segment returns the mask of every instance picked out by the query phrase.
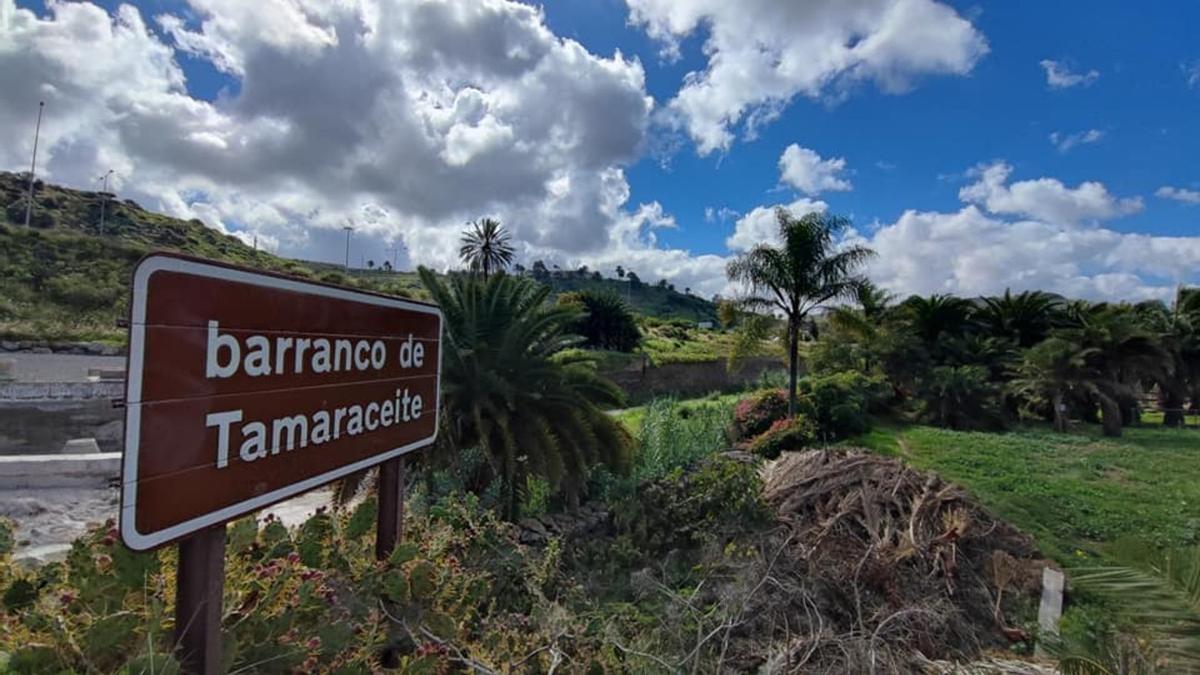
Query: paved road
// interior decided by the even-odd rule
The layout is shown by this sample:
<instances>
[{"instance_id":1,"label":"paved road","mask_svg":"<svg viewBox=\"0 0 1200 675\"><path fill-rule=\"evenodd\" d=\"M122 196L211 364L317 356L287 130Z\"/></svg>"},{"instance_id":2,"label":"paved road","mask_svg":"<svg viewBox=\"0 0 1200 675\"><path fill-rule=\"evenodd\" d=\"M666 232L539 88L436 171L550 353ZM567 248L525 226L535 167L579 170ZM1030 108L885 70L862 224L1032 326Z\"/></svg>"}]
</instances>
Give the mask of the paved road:
<instances>
[{"instance_id":1,"label":"paved road","mask_svg":"<svg viewBox=\"0 0 1200 675\"><path fill-rule=\"evenodd\" d=\"M59 354L36 354L20 352L0 353L0 360L9 360L13 362L13 376L16 382L82 382L87 381L88 368L124 369L126 360L124 356L107 357L103 356Z\"/></svg>"}]
</instances>

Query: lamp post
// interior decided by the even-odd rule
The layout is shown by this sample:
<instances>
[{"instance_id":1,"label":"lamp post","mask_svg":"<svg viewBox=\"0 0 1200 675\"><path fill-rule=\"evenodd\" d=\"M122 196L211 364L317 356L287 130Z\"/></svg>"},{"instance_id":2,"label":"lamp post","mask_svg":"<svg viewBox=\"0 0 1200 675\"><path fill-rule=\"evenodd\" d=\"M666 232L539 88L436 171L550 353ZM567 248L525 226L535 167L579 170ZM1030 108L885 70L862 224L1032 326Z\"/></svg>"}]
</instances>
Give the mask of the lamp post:
<instances>
[{"instance_id":1,"label":"lamp post","mask_svg":"<svg viewBox=\"0 0 1200 675\"><path fill-rule=\"evenodd\" d=\"M105 208L108 197L108 184L110 176L115 172L110 168L107 172L97 179L103 182L100 215L99 233L104 234L105 216Z\"/></svg>"},{"instance_id":2,"label":"lamp post","mask_svg":"<svg viewBox=\"0 0 1200 675\"><path fill-rule=\"evenodd\" d=\"M349 250L351 234L354 228L350 225L346 225L342 227L346 232L345 261L345 271L349 274Z\"/></svg>"},{"instance_id":3,"label":"lamp post","mask_svg":"<svg viewBox=\"0 0 1200 675\"><path fill-rule=\"evenodd\" d=\"M35 132L32 157L25 216L25 226L30 228L34 188L37 152L40 133L40 127L44 106L44 101L39 101L39 106Z\"/></svg>"}]
</instances>

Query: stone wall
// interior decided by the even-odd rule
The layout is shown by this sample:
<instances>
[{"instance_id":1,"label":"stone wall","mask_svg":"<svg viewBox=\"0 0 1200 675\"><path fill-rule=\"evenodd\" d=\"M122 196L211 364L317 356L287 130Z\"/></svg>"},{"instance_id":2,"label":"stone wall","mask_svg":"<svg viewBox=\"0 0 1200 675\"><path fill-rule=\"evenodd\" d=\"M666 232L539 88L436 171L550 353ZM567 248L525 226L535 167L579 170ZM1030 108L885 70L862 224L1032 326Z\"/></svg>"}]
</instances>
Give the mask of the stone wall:
<instances>
[{"instance_id":1,"label":"stone wall","mask_svg":"<svg viewBox=\"0 0 1200 675\"><path fill-rule=\"evenodd\" d=\"M702 395L715 391L728 391L740 389L759 380L765 371L782 370L785 366L781 361L771 358L759 357L743 360L731 373L725 360L690 363L674 363L657 366L638 363L622 368L607 371L603 373L624 390L632 403L642 402L658 396L671 395L684 397Z\"/></svg>"},{"instance_id":2,"label":"stone wall","mask_svg":"<svg viewBox=\"0 0 1200 675\"><path fill-rule=\"evenodd\" d=\"M26 352L40 354L62 353L66 354L108 356L118 356L126 354L126 347L94 342L62 342L18 340L0 340L0 353L7 352Z\"/></svg>"}]
</instances>

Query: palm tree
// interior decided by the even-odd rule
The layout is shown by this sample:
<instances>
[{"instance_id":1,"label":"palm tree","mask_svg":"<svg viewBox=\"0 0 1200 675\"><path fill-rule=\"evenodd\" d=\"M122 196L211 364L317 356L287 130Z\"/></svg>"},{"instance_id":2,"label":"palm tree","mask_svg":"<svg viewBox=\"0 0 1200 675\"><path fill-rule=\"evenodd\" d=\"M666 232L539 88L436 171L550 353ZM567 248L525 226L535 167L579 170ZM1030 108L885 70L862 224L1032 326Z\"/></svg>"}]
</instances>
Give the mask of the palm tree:
<instances>
[{"instance_id":1,"label":"palm tree","mask_svg":"<svg viewBox=\"0 0 1200 675\"><path fill-rule=\"evenodd\" d=\"M1164 414L1164 426L1183 426L1185 422L1183 407L1189 397L1194 409L1200 400L1200 288L1180 288L1169 310L1149 315L1151 324L1160 334L1164 346L1172 359L1171 376L1160 382L1160 401Z\"/></svg>"},{"instance_id":2,"label":"palm tree","mask_svg":"<svg viewBox=\"0 0 1200 675\"><path fill-rule=\"evenodd\" d=\"M619 471L628 469L631 440L625 429L600 406L620 406L623 396L619 388L596 373L594 357L578 350L563 352L580 341L567 330L579 317L578 309L546 303L550 288L526 278L495 275L486 279L458 275L445 284L429 269L419 268L420 278L446 317L442 359L443 407L446 433L442 441L448 451L479 446L489 458L492 474L501 478L505 515L512 520L518 513L518 492L529 474L544 476L574 504L584 489L588 468L600 462Z\"/></svg>"},{"instance_id":3,"label":"palm tree","mask_svg":"<svg viewBox=\"0 0 1200 675\"><path fill-rule=\"evenodd\" d=\"M856 307L846 306L834 307L829 313L828 318L830 324L857 343L863 350L863 368L870 371L874 364L873 351L876 347L883 324L893 312L894 308L891 304L894 296L869 281L864 281L854 288L852 300Z\"/></svg>"},{"instance_id":4,"label":"palm tree","mask_svg":"<svg viewBox=\"0 0 1200 675\"><path fill-rule=\"evenodd\" d=\"M919 336L931 353L935 351L941 338L962 336L972 328L973 307L970 301L951 295L934 294L928 297L913 295L902 303L901 312L917 336Z\"/></svg>"},{"instance_id":5,"label":"palm tree","mask_svg":"<svg viewBox=\"0 0 1200 675\"><path fill-rule=\"evenodd\" d=\"M1083 324L1077 328L1058 332L1075 343L1091 349L1090 363L1098 373L1110 397L1100 399L1101 406L1117 404L1117 409L1110 408L1103 411L1103 424L1105 436L1120 436L1122 425L1130 423L1136 418L1137 397L1143 382L1165 382L1171 377L1172 355L1163 348L1158 337L1140 325L1132 309L1126 305L1104 305L1083 316Z\"/></svg>"},{"instance_id":6,"label":"palm tree","mask_svg":"<svg viewBox=\"0 0 1200 675\"><path fill-rule=\"evenodd\" d=\"M789 371L789 417L795 416L800 331L810 312L835 299L852 297L862 280L853 273L874 254L870 249L855 245L839 247L836 238L848 225L847 219L822 213L809 213L797 219L782 208L776 210L781 246L759 244L749 251L738 256L727 265L727 275L730 280L748 285L752 295L743 301L749 306L779 312L786 318Z\"/></svg>"},{"instance_id":7,"label":"palm tree","mask_svg":"<svg viewBox=\"0 0 1200 675\"><path fill-rule=\"evenodd\" d=\"M480 272L485 280L492 272L504 270L513 260L514 252L509 235L498 221L490 218L486 218L468 224L470 227L461 235L459 257L471 270Z\"/></svg>"},{"instance_id":8,"label":"palm tree","mask_svg":"<svg viewBox=\"0 0 1200 675\"><path fill-rule=\"evenodd\" d=\"M1026 349L1043 340L1052 328L1061 324L1065 301L1060 296L1040 291L1027 291L1014 295L1007 288L1003 296L982 298L982 305L975 313L975 320L995 336L1011 338L1021 349Z\"/></svg>"},{"instance_id":9,"label":"palm tree","mask_svg":"<svg viewBox=\"0 0 1200 675\"><path fill-rule=\"evenodd\" d=\"M1034 404L1049 404L1053 412L1053 426L1055 431L1064 432L1068 430L1066 403L1069 396L1081 394L1088 397L1105 395L1095 383L1102 379L1098 371L1088 363L1095 353L1094 348L1085 348L1063 337L1055 336L1047 339L1027 351L1010 385L1014 392Z\"/></svg>"}]
</instances>

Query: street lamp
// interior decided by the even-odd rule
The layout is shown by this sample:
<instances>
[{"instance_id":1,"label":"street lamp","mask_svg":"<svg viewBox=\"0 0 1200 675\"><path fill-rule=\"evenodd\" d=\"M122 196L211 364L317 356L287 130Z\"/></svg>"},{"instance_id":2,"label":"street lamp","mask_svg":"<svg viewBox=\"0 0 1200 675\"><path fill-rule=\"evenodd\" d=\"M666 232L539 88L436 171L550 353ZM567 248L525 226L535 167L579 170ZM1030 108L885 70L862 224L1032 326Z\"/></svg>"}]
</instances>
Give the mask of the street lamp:
<instances>
[{"instance_id":1,"label":"street lamp","mask_svg":"<svg viewBox=\"0 0 1200 675\"><path fill-rule=\"evenodd\" d=\"M35 131L29 183L25 215L25 228L30 227L34 188L38 144L40 133L40 127L44 106L44 101L40 101Z\"/></svg>"},{"instance_id":2,"label":"street lamp","mask_svg":"<svg viewBox=\"0 0 1200 675\"><path fill-rule=\"evenodd\" d=\"M109 170L96 180L103 182L100 215L99 233L104 234L105 216L105 208L108 197L108 185L109 179L114 172L111 168Z\"/></svg>"}]
</instances>

